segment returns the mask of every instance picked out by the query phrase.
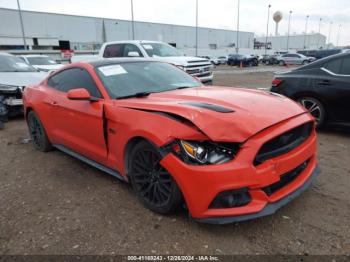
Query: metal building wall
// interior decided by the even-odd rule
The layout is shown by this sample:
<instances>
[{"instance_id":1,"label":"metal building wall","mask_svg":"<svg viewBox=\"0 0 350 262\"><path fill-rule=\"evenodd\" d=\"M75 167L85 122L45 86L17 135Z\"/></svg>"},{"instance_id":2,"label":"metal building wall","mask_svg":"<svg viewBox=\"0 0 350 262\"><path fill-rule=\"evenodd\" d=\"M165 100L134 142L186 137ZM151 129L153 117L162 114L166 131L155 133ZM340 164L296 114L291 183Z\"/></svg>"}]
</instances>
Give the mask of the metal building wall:
<instances>
[{"instance_id":1,"label":"metal building wall","mask_svg":"<svg viewBox=\"0 0 350 262\"><path fill-rule=\"evenodd\" d=\"M92 47L98 47L104 40L108 41L119 40L127 40L132 38L130 21L77 16L26 11L23 11L23 17L26 36L28 38L67 40L71 42L72 48L81 49L88 49ZM164 41L170 43L175 43L178 48L193 48L195 45L195 27L143 22L135 22L135 35L136 39ZM225 48L236 42L236 31L205 28L199 28L198 35L198 40L199 48L204 48L209 49L209 44L214 44L219 48ZM2 44L1 39L11 38L21 38L21 33L18 15L18 11L9 9L0 8L0 15L1 19L0 28L0 47ZM239 32L239 48L253 48L254 34L249 32Z\"/></svg>"},{"instance_id":2,"label":"metal building wall","mask_svg":"<svg viewBox=\"0 0 350 262\"><path fill-rule=\"evenodd\" d=\"M305 39L305 35L290 35L289 38L289 49L295 49L297 50L304 49L304 40L305 42L306 49L312 49L321 48L319 47L325 48L326 46L326 36L317 33L315 34L307 34ZM277 50L286 50L287 46L287 36L269 36L267 41L272 43L272 49ZM256 40L260 42L265 42L267 38L263 37L257 37Z\"/></svg>"}]
</instances>

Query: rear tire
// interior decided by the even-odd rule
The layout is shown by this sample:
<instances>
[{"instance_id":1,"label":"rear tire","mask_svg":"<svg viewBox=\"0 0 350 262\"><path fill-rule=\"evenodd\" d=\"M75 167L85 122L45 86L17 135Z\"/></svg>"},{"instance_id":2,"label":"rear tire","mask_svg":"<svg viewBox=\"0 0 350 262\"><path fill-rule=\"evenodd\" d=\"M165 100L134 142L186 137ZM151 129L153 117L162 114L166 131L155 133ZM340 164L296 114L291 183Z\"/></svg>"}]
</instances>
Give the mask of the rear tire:
<instances>
[{"instance_id":1,"label":"rear tire","mask_svg":"<svg viewBox=\"0 0 350 262\"><path fill-rule=\"evenodd\" d=\"M315 119L317 124L317 127L320 128L323 126L324 126L326 118L326 113L325 109L323 105L320 101L315 98L311 97L302 97L297 100L302 106L306 108Z\"/></svg>"},{"instance_id":2,"label":"rear tire","mask_svg":"<svg viewBox=\"0 0 350 262\"><path fill-rule=\"evenodd\" d=\"M280 61L277 63L281 66L284 66L285 64L285 62L281 60L282 61Z\"/></svg>"},{"instance_id":3,"label":"rear tire","mask_svg":"<svg viewBox=\"0 0 350 262\"><path fill-rule=\"evenodd\" d=\"M136 194L143 205L153 211L162 214L171 214L178 210L183 201L182 194L175 181L167 170L160 164L161 156L155 147L147 141L141 141L132 149L129 166L129 175L131 183Z\"/></svg>"},{"instance_id":4,"label":"rear tire","mask_svg":"<svg viewBox=\"0 0 350 262\"><path fill-rule=\"evenodd\" d=\"M49 140L45 130L39 118L34 111L30 111L28 114L27 119L28 126L31 138L36 149L42 152L47 152L52 150L53 148Z\"/></svg>"}]
</instances>

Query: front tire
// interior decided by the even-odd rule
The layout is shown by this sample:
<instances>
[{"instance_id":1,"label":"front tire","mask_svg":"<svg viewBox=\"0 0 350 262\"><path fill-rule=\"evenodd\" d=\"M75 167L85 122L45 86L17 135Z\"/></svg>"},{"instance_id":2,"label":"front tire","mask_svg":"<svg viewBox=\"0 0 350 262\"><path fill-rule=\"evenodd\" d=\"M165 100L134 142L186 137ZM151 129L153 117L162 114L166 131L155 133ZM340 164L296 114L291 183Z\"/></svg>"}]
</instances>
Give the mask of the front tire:
<instances>
[{"instance_id":1,"label":"front tire","mask_svg":"<svg viewBox=\"0 0 350 262\"><path fill-rule=\"evenodd\" d=\"M310 114L315 118L317 125L318 128L322 127L325 123L326 116L326 112L324 107L322 103L318 100L316 98L310 97L302 97L298 99L298 102L309 111Z\"/></svg>"},{"instance_id":2,"label":"front tire","mask_svg":"<svg viewBox=\"0 0 350 262\"><path fill-rule=\"evenodd\" d=\"M27 119L28 126L31 138L36 149L42 152L47 152L53 149L45 130L39 118L35 112L31 110L28 114Z\"/></svg>"},{"instance_id":3,"label":"front tire","mask_svg":"<svg viewBox=\"0 0 350 262\"><path fill-rule=\"evenodd\" d=\"M129 177L134 190L138 197L145 207L155 212L162 214L171 214L178 210L182 202L182 195L175 181L167 170L160 164L161 156L155 147L146 141L142 141L134 147L131 153L129 168Z\"/></svg>"}]
</instances>

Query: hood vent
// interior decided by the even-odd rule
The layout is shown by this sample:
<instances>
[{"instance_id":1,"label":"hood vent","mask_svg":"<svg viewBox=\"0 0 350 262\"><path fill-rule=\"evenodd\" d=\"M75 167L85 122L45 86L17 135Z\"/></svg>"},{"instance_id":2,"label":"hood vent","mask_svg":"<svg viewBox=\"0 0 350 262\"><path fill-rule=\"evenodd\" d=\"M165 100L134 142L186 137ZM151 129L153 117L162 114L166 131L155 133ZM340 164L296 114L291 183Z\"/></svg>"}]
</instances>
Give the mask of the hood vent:
<instances>
[{"instance_id":1,"label":"hood vent","mask_svg":"<svg viewBox=\"0 0 350 262\"><path fill-rule=\"evenodd\" d=\"M196 107L203 108L217 112L222 113L231 113L235 112L234 110L224 107L217 105L200 102L186 102L182 103L179 103L179 104L191 106Z\"/></svg>"}]
</instances>

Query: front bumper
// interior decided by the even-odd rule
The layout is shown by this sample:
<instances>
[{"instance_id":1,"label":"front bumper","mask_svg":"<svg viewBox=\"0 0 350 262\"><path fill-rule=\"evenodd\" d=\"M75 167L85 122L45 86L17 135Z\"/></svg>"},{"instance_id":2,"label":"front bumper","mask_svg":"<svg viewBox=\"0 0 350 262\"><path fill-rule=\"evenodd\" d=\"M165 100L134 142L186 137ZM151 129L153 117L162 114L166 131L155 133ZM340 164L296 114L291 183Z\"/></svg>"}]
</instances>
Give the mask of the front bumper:
<instances>
[{"instance_id":1,"label":"front bumper","mask_svg":"<svg viewBox=\"0 0 350 262\"><path fill-rule=\"evenodd\" d=\"M301 188L307 187L310 179L317 172L316 149L316 133L313 129L311 136L302 144L288 153L279 156L268 160L261 164L256 166L253 164L257 153L263 144L275 137L297 126L313 120L309 114L303 114L290 119L286 120L276 125L266 129L250 138L242 145L240 150L236 157L233 161L223 164L218 165L198 166L188 165L184 163L174 155L170 153L162 159L161 163L172 175L181 189L191 216L195 219L200 221L207 222L219 220L223 223L234 222L236 217L240 221L261 216L271 214L284 204L290 201L290 197ZM208 208L218 194L230 190L242 189L247 187L251 200L247 205L238 207L224 208ZM305 169L293 180L279 189L271 195L267 195L263 189L280 181L282 176L307 161L308 164ZM296 196L302 192L294 194Z\"/></svg>"},{"instance_id":2,"label":"front bumper","mask_svg":"<svg viewBox=\"0 0 350 262\"><path fill-rule=\"evenodd\" d=\"M305 183L295 191L276 202L267 204L260 212L252 214L230 217L215 217L209 218L195 219L193 220L200 222L212 224L226 224L245 221L262 217L274 214L278 210L296 198L308 188L313 182L320 171L318 165L314 170L311 175Z\"/></svg>"},{"instance_id":3,"label":"front bumper","mask_svg":"<svg viewBox=\"0 0 350 262\"><path fill-rule=\"evenodd\" d=\"M206 84L208 83L212 83L213 81L213 73L212 73L208 76L202 77L198 76L198 78L202 83Z\"/></svg>"}]
</instances>

